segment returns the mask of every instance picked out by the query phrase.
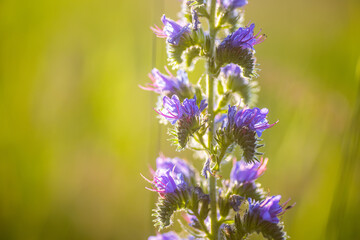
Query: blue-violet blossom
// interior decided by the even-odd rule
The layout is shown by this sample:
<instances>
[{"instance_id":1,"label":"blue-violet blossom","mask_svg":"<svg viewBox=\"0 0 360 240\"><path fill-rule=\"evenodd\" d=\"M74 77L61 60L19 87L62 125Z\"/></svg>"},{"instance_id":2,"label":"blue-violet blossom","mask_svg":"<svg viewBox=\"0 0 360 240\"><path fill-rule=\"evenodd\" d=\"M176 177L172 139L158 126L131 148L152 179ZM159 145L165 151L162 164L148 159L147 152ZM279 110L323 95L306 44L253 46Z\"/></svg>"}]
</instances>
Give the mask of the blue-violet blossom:
<instances>
[{"instance_id":1,"label":"blue-violet blossom","mask_svg":"<svg viewBox=\"0 0 360 240\"><path fill-rule=\"evenodd\" d=\"M156 35L161 38L167 38L168 42L174 45L178 45L181 38L185 32L189 32L189 24L185 26L182 26L177 23L171 19L165 17L165 13L160 20L164 23L164 28L162 29L155 25L155 27L151 28Z\"/></svg>"},{"instance_id":2,"label":"blue-violet blossom","mask_svg":"<svg viewBox=\"0 0 360 240\"><path fill-rule=\"evenodd\" d=\"M161 154L156 160L156 165L157 169L172 169L175 174L179 174L179 173L183 174L185 178L189 179L194 176L194 172L191 166L184 160L176 157L177 158L168 158Z\"/></svg>"},{"instance_id":3,"label":"blue-violet blossom","mask_svg":"<svg viewBox=\"0 0 360 240\"><path fill-rule=\"evenodd\" d=\"M155 173L153 173L153 181L151 181L143 176L143 178L153 185L153 188L145 188L148 189L148 190L158 192L160 196L164 198L165 195L173 193L177 190L182 190L186 188L187 187L187 183L185 182L184 177L182 173L176 173L175 174L174 169L165 169L159 168L161 169L157 169Z\"/></svg>"},{"instance_id":4,"label":"blue-violet blossom","mask_svg":"<svg viewBox=\"0 0 360 240\"><path fill-rule=\"evenodd\" d=\"M172 75L170 71L166 68L165 68L167 72L169 75L162 74L158 69L154 68L149 75L149 77L152 82L145 87L140 86L142 89L147 90L153 91L157 93L167 92L175 94L178 91L180 91L185 88L189 88L190 86L188 77L187 73L183 70L178 70L177 75L176 77Z\"/></svg>"},{"instance_id":5,"label":"blue-violet blossom","mask_svg":"<svg viewBox=\"0 0 360 240\"><path fill-rule=\"evenodd\" d=\"M253 109L247 108L249 109L245 108L243 109L238 111L234 117L233 120L229 118L229 124L231 121L235 121L234 122L238 128L246 127L253 131L257 131L256 132L259 137L261 136L263 131L266 129L270 128L277 123L269 124L267 119L266 118L269 111L266 107L261 109L257 108L251 108ZM231 110L231 115L229 116L233 116L234 111L234 107L229 107L229 113Z\"/></svg>"},{"instance_id":6,"label":"blue-violet blossom","mask_svg":"<svg viewBox=\"0 0 360 240\"><path fill-rule=\"evenodd\" d=\"M239 161L234 161L233 167L230 174L230 180L233 182L246 183L251 182L255 180L259 177L265 172L267 163L269 158L265 158L265 162L262 157L260 162L247 163L243 160Z\"/></svg>"},{"instance_id":7,"label":"blue-violet blossom","mask_svg":"<svg viewBox=\"0 0 360 240\"><path fill-rule=\"evenodd\" d=\"M254 31L255 25L253 22L249 27L240 28L231 34L226 37L221 44L229 44L233 47L237 47L253 49L254 45L258 44L264 41L265 39L265 35L260 35L259 37L260 31L258 34L254 35Z\"/></svg>"},{"instance_id":8,"label":"blue-violet blossom","mask_svg":"<svg viewBox=\"0 0 360 240\"><path fill-rule=\"evenodd\" d=\"M270 222L275 224L279 223L279 219L278 216L282 215L286 210L294 206L294 205L286 207L286 206L290 199L281 205L280 206L279 202L282 196L279 195L275 196L271 196L260 202L252 200L251 198L248 199L249 203L249 213L251 216L256 215L260 215L258 216L262 219L261 220Z\"/></svg>"},{"instance_id":9,"label":"blue-violet blossom","mask_svg":"<svg viewBox=\"0 0 360 240\"><path fill-rule=\"evenodd\" d=\"M163 104L164 112L154 110L158 113L163 116L173 124L175 124L177 120L181 119L186 118L190 120L194 117L199 116L201 112L205 109L207 105L204 100L201 101L200 106L197 105L196 100L196 96L192 99L187 99L187 98L181 103L179 99L176 95L174 95L170 98L166 96L164 96L163 100Z\"/></svg>"}]
</instances>

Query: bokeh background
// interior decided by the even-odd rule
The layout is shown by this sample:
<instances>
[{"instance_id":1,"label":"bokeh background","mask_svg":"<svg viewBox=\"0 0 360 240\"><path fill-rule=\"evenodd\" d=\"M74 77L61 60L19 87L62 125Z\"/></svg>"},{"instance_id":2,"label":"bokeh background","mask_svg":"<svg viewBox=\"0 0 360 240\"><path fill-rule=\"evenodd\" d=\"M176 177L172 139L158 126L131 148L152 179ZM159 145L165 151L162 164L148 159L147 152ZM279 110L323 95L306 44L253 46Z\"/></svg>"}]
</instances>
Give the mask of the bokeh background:
<instances>
[{"instance_id":1,"label":"bokeh background","mask_svg":"<svg viewBox=\"0 0 360 240\"><path fill-rule=\"evenodd\" d=\"M148 174L148 164L153 165L160 150L168 156L193 157L188 152L176 153L167 141L166 129L159 126L152 108L157 100L155 94L141 90L138 86L149 81L147 73L155 66L162 70L166 59L163 39L155 39L148 26L159 24L162 13L166 12L168 17L175 18L180 6L178 0L68 0L54 1L36 0L30 1L4 0L0 3L0 239L145 239L154 232L150 215L156 196L143 188L146 184L139 173ZM261 69L259 81L262 88L258 106L270 108L270 121L280 120L278 125L264 134L266 156L270 158L267 172L259 181L274 194L282 194L285 199L290 198L298 204L284 216L287 231L293 239L359 239L360 198L359 194L360 172L360 107L359 90L360 68L360 2L356 0L285 1L251 0L246 9L246 21L253 22L268 35L268 39L256 48ZM189 77L200 75L196 72Z\"/></svg>"}]
</instances>

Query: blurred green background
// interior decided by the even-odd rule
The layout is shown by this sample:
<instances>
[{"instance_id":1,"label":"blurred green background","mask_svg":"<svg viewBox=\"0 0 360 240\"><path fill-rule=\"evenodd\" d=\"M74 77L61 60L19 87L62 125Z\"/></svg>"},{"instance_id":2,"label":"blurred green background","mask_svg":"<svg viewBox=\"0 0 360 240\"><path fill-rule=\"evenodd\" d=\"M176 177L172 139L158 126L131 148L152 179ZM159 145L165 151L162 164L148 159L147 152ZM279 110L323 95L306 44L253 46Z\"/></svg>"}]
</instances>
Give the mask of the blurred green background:
<instances>
[{"instance_id":1,"label":"blurred green background","mask_svg":"<svg viewBox=\"0 0 360 240\"><path fill-rule=\"evenodd\" d=\"M137 86L149 81L147 73L155 66L162 70L166 59L163 39L155 39L148 26L159 24L162 12L175 19L180 3L176 0L92 0L32 1L2 0L0 7L0 239L144 239L155 232L151 224L151 212L156 196L143 188L147 183L140 177L139 172L147 174L149 164L153 164L160 150L171 157L180 156L192 159L188 152L179 153L167 143L166 129L159 127L152 108L156 101L156 95L142 90ZM261 70L259 81L262 89L258 106L270 108L270 121L280 120L279 124L264 135L266 156L270 158L267 172L259 181L274 194L282 194L284 199L290 198L298 204L284 216L287 231L293 239L359 239L358 219L360 215L360 199L358 188L360 181L360 101L358 97L360 73L360 2L356 0L285 1L250 0L246 10L246 22L254 22L269 38L256 48Z\"/></svg>"}]
</instances>

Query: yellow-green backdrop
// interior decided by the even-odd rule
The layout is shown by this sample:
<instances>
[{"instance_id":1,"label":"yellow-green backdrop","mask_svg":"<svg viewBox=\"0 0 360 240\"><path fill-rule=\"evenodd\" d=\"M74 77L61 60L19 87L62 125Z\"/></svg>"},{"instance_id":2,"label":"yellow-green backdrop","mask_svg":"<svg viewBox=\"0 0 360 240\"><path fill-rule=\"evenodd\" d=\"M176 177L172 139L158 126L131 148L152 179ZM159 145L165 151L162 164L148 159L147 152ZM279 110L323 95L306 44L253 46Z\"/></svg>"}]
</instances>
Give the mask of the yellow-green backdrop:
<instances>
[{"instance_id":1,"label":"yellow-green backdrop","mask_svg":"<svg viewBox=\"0 0 360 240\"><path fill-rule=\"evenodd\" d=\"M166 12L168 17L175 18L180 5L178 0L67 0L55 1L35 0L31 1L1 0L0 5L0 239L10 240L15 239L145 239L154 232L151 222L151 212L156 196L143 188L147 183L140 177L139 172L147 174L149 164L153 164L160 150L170 156L182 156L190 160L192 154L175 152L167 141L166 129L160 128L152 109L156 101L156 95L142 90L137 86L149 81L147 74L155 65L162 70L166 60L163 38L155 40L149 26L159 24L162 13ZM269 38L255 49L261 70L259 80L261 87L259 106L270 108L270 121L281 120L276 126L264 134L266 156L270 158L267 171L260 181L272 194L281 194L286 199L290 197L298 204L284 216L287 231L293 239L359 239L358 223L360 198L357 185L360 181L359 129L360 119L358 94L360 73L360 2L356 0L285 1L250 0L246 10L246 22L254 22Z\"/></svg>"}]
</instances>

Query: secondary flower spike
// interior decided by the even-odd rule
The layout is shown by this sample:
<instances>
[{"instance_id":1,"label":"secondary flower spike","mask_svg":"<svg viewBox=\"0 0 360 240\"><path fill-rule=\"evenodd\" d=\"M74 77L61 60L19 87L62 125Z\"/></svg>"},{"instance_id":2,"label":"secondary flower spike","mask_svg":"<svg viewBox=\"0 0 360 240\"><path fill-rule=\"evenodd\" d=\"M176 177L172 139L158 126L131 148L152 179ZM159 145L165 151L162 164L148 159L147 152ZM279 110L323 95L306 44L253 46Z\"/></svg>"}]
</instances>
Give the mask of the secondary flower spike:
<instances>
[{"instance_id":1,"label":"secondary flower spike","mask_svg":"<svg viewBox=\"0 0 360 240\"><path fill-rule=\"evenodd\" d=\"M262 157L260 162L247 163L243 160L239 161L235 161L232 169L230 175L230 180L233 182L245 183L254 181L255 180L259 177L265 172L267 163L269 158L265 158L265 162Z\"/></svg>"},{"instance_id":2,"label":"secondary flower spike","mask_svg":"<svg viewBox=\"0 0 360 240\"><path fill-rule=\"evenodd\" d=\"M178 45L181 38L184 33L189 31L189 26L190 24L185 25L187 26L182 26L177 23L171 19L165 17L165 13L161 19L164 25L164 28L162 29L155 25L155 28L151 28L156 35L161 38L167 38L168 42L174 45Z\"/></svg>"},{"instance_id":3,"label":"secondary flower spike","mask_svg":"<svg viewBox=\"0 0 360 240\"><path fill-rule=\"evenodd\" d=\"M253 23L248 27L243 28L241 27L233 33L226 37L220 45L227 44L231 46L232 47L238 47L245 48L254 49L254 45L258 44L264 41L265 39L265 35L260 35L259 37L260 32L254 36L254 32L255 24Z\"/></svg>"},{"instance_id":4,"label":"secondary flower spike","mask_svg":"<svg viewBox=\"0 0 360 240\"><path fill-rule=\"evenodd\" d=\"M279 223L279 219L278 216L282 215L286 210L292 207L294 205L286 207L287 204L290 199L281 205L279 204L281 197L280 195L276 195L278 196L274 196L268 197L264 200L260 202L251 200L250 198L248 199L249 203L249 215L253 216L257 215L259 216L261 220L270 222L275 224Z\"/></svg>"}]
</instances>

